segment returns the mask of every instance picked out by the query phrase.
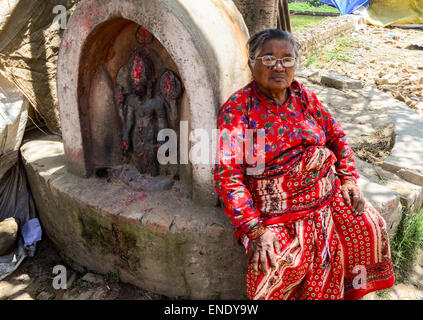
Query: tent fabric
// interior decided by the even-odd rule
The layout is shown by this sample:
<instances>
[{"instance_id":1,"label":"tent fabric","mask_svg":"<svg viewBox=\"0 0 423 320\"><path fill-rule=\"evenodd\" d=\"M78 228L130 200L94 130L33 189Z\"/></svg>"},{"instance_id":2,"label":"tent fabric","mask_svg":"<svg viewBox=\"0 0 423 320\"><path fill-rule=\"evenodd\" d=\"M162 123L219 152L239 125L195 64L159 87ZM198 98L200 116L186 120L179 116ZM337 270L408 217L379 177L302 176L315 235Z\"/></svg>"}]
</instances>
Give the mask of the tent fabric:
<instances>
[{"instance_id":1,"label":"tent fabric","mask_svg":"<svg viewBox=\"0 0 423 320\"><path fill-rule=\"evenodd\" d=\"M61 135L60 119L57 96L56 82L57 58L63 32L61 21L57 20L54 8L60 5L66 7L66 15L68 19L80 0L9 0L0 2L0 73L12 82L25 96L44 121L51 132Z\"/></svg>"},{"instance_id":2,"label":"tent fabric","mask_svg":"<svg viewBox=\"0 0 423 320\"><path fill-rule=\"evenodd\" d=\"M0 222L10 217L16 217L20 222L20 231L18 235L17 245L11 253L6 255L0 256L0 280L3 279L15 270L16 270L25 257L32 257L35 252L37 242L41 240L42 233L40 223L37 217L34 202L29 188L26 179L25 171L20 159L3 177L0 181Z\"/></svg>"},{"instance_id":3,"label":"tent fabric","mask_svg":"<svg viewBox=\"0 0 423 320\"><path fill-rule=\"evenodd\" d=\"M36 244L41 238L42 233L31 193L27 184L25 172L19 156L19 151L25 130L26 125L29 102L16 87L5 78L0 75L0 221L13 217L19 219L21 228L18 236L17 247L9 254L4 256L0 256L0 280L4 278L16 269L25 257L34 255Z\"/></svg>"},{"instance_id":4,"label":"tent fabric","mask_svg":"<svg viewBox=\"0 0 423 320\"><path fill-rule=\"evenodd\" d=\"M365 17L368 22L374 25L383 27L394 24L423 24L423 0L372 0Z\"/></svg>"},{"instance_id":5,"label":"tent fabric","mask_svg":"<svg viewBox=\"0 0 423 320\"><path fill-rule=\"evenodd\" d=\"M16 87L5 78L0 75L0 165L0 179L18 160L19 147L20 147L27 123L28 115L29 102Z\"/></svg>"},{"instance_id":6,"label":"tent fabric","mask_svg":"<svg viewBox=\"0 0 423 320\"><path fill-rule=\"evenodd\" d=\"M336 8L340 11L341 15L349 14L351 13L360 7L369 3L372 0L318 0L321 2L325 4L330 5Z\"/></svg>"}]
</instances>

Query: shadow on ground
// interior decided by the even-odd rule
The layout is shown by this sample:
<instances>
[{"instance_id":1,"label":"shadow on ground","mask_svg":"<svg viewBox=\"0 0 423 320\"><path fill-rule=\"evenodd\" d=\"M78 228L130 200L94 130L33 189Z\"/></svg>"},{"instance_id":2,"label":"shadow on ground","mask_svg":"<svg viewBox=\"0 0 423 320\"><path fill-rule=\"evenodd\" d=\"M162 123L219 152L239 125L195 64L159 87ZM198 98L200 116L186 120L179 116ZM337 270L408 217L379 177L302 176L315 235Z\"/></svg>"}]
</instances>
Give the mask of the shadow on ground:
<instances>
[{"instance_id":1,"label":"shadow on ground","mask_svg":"<svg viewBox=\"0 0 423 320\"><path fill-rule=\"evenodd\" d=\"M91 274L87 277L86 273L80 273L72 269L61 259L48 238L45 238L39 243L34 257L25 259L17 270L0 282L0 300L163 300L168 299L167 297L146 291L132 285L119 282L116 275L96 276ZM69 287L65 290L55 290L53 287L53 280L59 273L53 274L53 268L57 265L62 265L66 267ZM83 280L84 276L88 281ZM72 283L69 283L72 278Z\"/></svg>"}]
</instances>

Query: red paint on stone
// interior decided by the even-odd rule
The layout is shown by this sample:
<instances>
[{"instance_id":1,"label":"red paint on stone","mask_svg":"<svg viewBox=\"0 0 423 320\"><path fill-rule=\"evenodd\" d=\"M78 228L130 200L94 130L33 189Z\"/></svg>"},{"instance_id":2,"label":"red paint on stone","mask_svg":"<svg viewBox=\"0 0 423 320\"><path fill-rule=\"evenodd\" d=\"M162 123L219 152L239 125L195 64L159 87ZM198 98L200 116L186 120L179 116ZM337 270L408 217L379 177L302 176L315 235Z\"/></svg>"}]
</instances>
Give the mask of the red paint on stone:
<instances>
[{"instance_id":1,"label":"red paint on stone","mask_svg":"<svg viewBox=\"0 0 423 320\"><path fill-rule=\"evenodd\" d=\"M170 91L171 93L172 87L171 82L169 78L169 76L167 76L165 81L166 87L166 94L169 95Z\"/></svg>"},{"instance_id":2,"label":"red paint on stone","mask_svg":"<svg viewBox=\"0 0 423 320\"><path fill-rule=\"evenodd\" d=\"M64 149L66 156L66 158L71 159L71 161L75 161L80 162L83 157L83 150L81 149L80 148L77 152L71 148L67 147L64 143Z\"/></svg>"},{"instance_id":3,"label":"red paint on stone","mask_svg":"<svg viewBox=\"0 0 423 320\"><path fill-rule=\"evenodd\" d=\"M134 62L133 69L133 76L135 84L137 84L140 82L143 75L143 62L141 58L139 57L137 57Z\"/></svg>"},{"instance_id":4,"label":"red paint on stone","mask_svg":"<svg viewBox=\"0 0 423 320\"><path fill-rule=\"evenodd\" d=\"M121 104L122 104L124 99L123 94L123 93L120 89L118 97L118 103Z\"/></svg>"}]
</instances>

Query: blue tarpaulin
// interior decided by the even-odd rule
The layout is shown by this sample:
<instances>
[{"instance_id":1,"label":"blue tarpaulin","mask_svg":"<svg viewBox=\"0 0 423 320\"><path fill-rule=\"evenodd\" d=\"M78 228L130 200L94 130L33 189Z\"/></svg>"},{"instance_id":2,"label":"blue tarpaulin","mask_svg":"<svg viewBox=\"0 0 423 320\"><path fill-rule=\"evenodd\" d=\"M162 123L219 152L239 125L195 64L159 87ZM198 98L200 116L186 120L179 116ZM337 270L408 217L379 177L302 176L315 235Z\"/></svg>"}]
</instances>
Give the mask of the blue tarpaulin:
<instances>
[{"instance_id":1,"label":"blue tarpaulin","mask_svg":"<svg viewBox=\"0 0 423 320\"><path fill-rule=\"evenodd\" d=\"M358 8L370 2L372 0L318 0L321 2L325 4L330 5L338 9L342 15L348 14L354 11Z\"/></svg>"}]
</instances>

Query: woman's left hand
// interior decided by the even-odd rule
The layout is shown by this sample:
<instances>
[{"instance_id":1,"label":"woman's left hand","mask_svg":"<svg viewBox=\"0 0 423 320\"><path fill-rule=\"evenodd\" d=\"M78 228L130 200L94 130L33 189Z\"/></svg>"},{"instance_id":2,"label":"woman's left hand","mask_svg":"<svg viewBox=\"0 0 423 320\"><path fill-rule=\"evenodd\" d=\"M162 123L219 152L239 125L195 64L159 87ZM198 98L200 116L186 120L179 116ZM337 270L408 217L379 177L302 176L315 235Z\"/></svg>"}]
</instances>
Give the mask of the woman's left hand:
<instances>
[{"instance_id":1,"label":"woman's left hand","mask_svg":"<svg viewBox=\"0 0 423 320\"><path fill-rule=\"evenodd\" d=\"M344 183L341 187L341 191L344 199L347 204L347 205L352 206L353 211L356 215L360 215L364 212L365 201L363 193L357 185L352 183Z\"/></svg>"}]
</instances>

